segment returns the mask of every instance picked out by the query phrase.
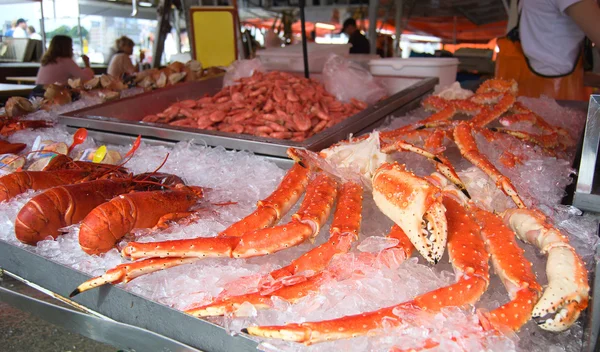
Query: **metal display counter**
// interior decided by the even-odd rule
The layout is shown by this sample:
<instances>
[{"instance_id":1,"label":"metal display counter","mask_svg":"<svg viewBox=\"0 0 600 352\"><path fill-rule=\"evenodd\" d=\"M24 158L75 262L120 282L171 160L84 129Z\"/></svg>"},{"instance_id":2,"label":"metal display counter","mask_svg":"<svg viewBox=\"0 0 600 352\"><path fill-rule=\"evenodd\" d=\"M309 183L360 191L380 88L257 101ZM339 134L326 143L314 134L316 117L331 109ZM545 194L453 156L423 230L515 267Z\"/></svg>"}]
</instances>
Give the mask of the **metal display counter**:
<instances>
[{"instance_id":1,"label":"metal display counter","mask_svg":"<svg viewBox=\"0 0 600 352\"><path fill-rule=\"evenodd\" d=\"M205 80L181 84L65 114L60 117L60 122L72 128L83 127L96 133L96 137L107 138L116 134L134 136L141 134L144 138L170 142L190 140L205 143L210 146L222 146L228 149L247 150L262 155L286 157L286 150L290 147L303 148L315 151L323 149L338 141L345 139L350 133L357 134L372 130L385 121L386 117L393 113L400 116L417 107L423 97L432 92L438 80L437 78L426 78L376 104L313 136L302 142L298 142L216 131L211 131L152 123L140 122L146 115L155 114L162 111L176 101L199 98L207 94L213 95L222 89L223 76Z\"/></svg>"},{"instance_id":2,"label":"metal display counter","mask_svg":"<svg viewBox=\"0 0 600 352\"><path fill-rule=\"evenodd\" d=\"M257 343L243 334L232 336L222 327L207 321L190 316L180 311L136 295L118 286L108 285L76 297L73 301L67 298L72 289L90 276L0 240L0 272L21 281L57 299L61 304L53 304L29 297L8 288L0 282L0 300L37 315L44 319L95 340L107 343L126 350L149 351L203 351L207 352L236 351L256 351ZM62 118L64 123L72 127L89 127L90 136L110 144L129 144L137 133L142 133L145 143L170 145L180 139L184 140L223 141L230 143L232 149L248 149L248 145L264 146L262 141L256 142L252 136L241 139L214 133L207 134L174 127L170 128L142 124L135 121L120 121L104 118L79 117L70 115ZM352 126L363 126L354 133L359 134L377 126L387 114L407 112L417 106L423 96L429 92L436 80L422 80L412 92L407 92L396 98L405 105L395 102L382 106L367 109L369 114L393 109L377 120L370 121L365 125L356 123ZM586 315L582 320L585 329L583 351L596 351L600 322L600 282L597 278L600 265L595 262L595 270L591 278L592 296ZM171 101L166 96L175 97L182 92L171 89L159 95L163 110ZM278 152L272 157L266 157L277 162L280 167L287 168L292 165L292 160L276 157L282 155ZM327 134L322 140L332 142L335 137L345 138L345 132L338 130ZM270 144L259 150L268 152L285 147L281 143L274 146ZM139 115L143 116L145 105L131 107L130 103L122 106L140 110ZM106 130L107 126L118 129L121 133L111 133ZM116 102L103 105L101 109L113 106ZM346 120L356 120L362 113ZM144 94L144 99L151 99L151 95ZM598 144L598 134L596 134L596 152ZM235 143L243 140L243 147ZM127 115L130 111L124 110L122 115ZM179 96L180 100L187 98Z\"/></svg>"}]
</instances>

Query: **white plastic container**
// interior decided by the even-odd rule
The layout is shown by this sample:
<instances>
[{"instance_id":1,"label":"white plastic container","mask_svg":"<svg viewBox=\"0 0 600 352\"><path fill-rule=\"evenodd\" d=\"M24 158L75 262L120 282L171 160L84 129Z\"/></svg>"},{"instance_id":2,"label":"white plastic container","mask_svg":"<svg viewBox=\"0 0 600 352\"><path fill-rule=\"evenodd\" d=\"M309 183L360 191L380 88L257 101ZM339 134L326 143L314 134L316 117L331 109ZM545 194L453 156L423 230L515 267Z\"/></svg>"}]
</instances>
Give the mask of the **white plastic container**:
<instances>
[{"instance_id":1,"label":"white plastic container","mask_svg":"<svg viewBox=\"0 0 600 352\"><path fill-rule=\"evenodd\" d=\"M278 70L296 72L304 72L304 64L301 44L297 44L279 48L274 48L256 51L257 56L261 61L267 70ZM309 72L321 73L325 63L330 54L334 54L342 56L346 56L351 46L348 44L325 44L307 43L307 49L309 65Z\"/></svg>"},{"instance_id":2,"label":"white plastic container","mask_svg":"<svg viewBox=\"0 0 600 352\"><path fill-rule=\"evenodd\" d=\"M390 76L415 77L439 77L438 88L444 88L456 81L457 70L459 62L457 58L410 58L406 59L398 58L385 58L387 59L370 60L369 65L370 71L373 75Z\"/></svg>"},{"instance_id":3,"label":"white plastic container","mask_svg":"<svg viewBox=\"0 0 600 352\"><path fill-rule=\"evenodd\" d=\"M382 58L378 55L374 54L352 54L346 53L345 58L351 61L355 62L359 64L366 69L369 69L369 63L373 60L381 59Z\"/></svg>"}]
</instances>

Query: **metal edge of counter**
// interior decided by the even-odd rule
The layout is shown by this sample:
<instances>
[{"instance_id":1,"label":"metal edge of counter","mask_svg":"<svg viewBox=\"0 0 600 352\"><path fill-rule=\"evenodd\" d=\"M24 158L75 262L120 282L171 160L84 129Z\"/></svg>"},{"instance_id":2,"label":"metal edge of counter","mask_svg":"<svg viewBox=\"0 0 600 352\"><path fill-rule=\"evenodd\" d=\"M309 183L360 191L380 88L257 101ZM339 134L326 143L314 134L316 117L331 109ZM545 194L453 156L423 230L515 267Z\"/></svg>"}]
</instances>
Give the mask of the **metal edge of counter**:
<instances>
[{"instance_id":1,"label":"metal edge of counter","mask_svg":"<svg viewBox=\"0 0 600 352\"><path fill-rule=\"evenodd\" d=\"M243 335L230 336L224 328L210 322L193 317L182 312L146 299L129 292L117 286L108 285L82 294L72 299L77 303L110 319L158 334L204 351L215 352L242 351L256 351L257 343ZM0 268L38 285L63 297L68 297L70 292L81 283L87 280L90 276L0 240ZM0 298L7 299L7 294L3 294ZM29 298L33 304L33 298Z\"/></svg>"},{"instance_id":2,"label":"metal edge of counter","mask_svg":"<svg viewBox=\"0 0 600 352\"><path fill-rule=\"evenodd\" d=\"M30 313L54 325L59 326L93 340L111 345L126 350L139 350L146 351L155 350L179 352L199 352L199 350L185 345L174 340L147 330L105 318L98 317L37 299L0 286L0 300L22 311ZM20 279L14 275L4 271L9 276Z\"/></svg>"}]
</instances>

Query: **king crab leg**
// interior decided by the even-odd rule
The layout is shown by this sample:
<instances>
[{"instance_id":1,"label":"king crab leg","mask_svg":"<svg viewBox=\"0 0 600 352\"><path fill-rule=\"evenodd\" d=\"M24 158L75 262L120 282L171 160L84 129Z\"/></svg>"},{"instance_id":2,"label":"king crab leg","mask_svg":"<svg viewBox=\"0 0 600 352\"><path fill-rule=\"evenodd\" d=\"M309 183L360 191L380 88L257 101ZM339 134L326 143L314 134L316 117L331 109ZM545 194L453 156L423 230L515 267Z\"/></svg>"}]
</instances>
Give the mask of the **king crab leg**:
<instances>
[{"instance_id":1,"label":"king crab leg","mask_svg":"<svg viewBox=\"0 0 600 352\"><path fill-rule=\"evenodd\" d=\"M259 202L255 211L243 219L232 225L214 238L202 238L211 255L215 256L224 255L231 256L231 250L240 240L240 236L247 233L274 225L299 199L308 183L309 169L296 163L285 176L278 187L270 196ZM201 259L201 255L194 258L188 258L183 261L181 257L171 258L163 258L159 261L156 259L147 259L132 263L121 264L100 277L88 280L73 291L72 296L107 283L113 283L126 282L141 275L183 264L188 264ZM134 271L140 273L134 277L128 274Z\"/></svg>"},{"instance_id":2,"label":"king crab leg","mask_svg":"<svg viewBox=\"0 0 600 352\"><path fill-rule=\"evenodd\" d=\"M587 305L589 294L589 285L587 279L587 271L581 259L569 243L567 238L551 225L547 223L545 218L540 212L526 207L507 177L503 175L480 153L472 147L475 143L468 126L463 131L455 130L455 134L465 132L455 138L462 155L483 171L511 197L519 209L506 211L505 220L508 224L517 234L521 240L534 245L548 256L547 271L549 283L540 301L534 308L533 316L541 328L552 331L563 331L572 325L577 319L580 313Z\"/></svg>"},{"instance_id":3,"label":"king crab leg","mask_svg":"<svg viewBox=\"0 0 600 352\"><path fill-rule=\"evenodd\" d=\"M323 283L332 275L328 271L324 271L307 278L291 281L284 284L277 285L278 288L274 290L270 289L243 295L231 297L225 297L216 300L210 304L197 308L191 309L186 312L195 316L212 316L221 315L236 310L243 302L248 302L254 305L256 309L270 308L272 303L271 297L276 296L291 303L295 303L300 299L313 292L318 292ZM404 253L406 258L410 257L414 248L409 240L401 229L395 224L386 237L391 238L398 239L398 244L392 248L401 249ZM279 272L276 271L270 274L274 279ZM349 249L349 245L345 252L339 251L334 254L346 253ZM332 237L331 242L336 241ZM282 278L281 282L288 278Z\"/></svg>"},{"instance_id":4,"label":"king crab leg","mask_svg":"<svg viewBox=\"0 0 600 352\"><path fill-rule=\"evenodd\" d=\"M480 153L477 147L476 142L472 134L472 128L468 123L462 122L454 129L454 140L464 158L468 160L487 174L504 193L512 199L519 208L524 208L525 206L523 201L519 196L514 186L509 179L500 172L488 159Z\"/></svg>"},{"instance_id":5,"label":"king crab leg","mask_svg":"<svg viewBox=\"0 0 600 352\"><path fill-rule=\"evenodd\" d=\"M297 324L289 324L285 326L249 327L246 332L258 336L276 338L309 344L337 339L376 334L385 324L399 326L402 322L400 311L417 308L435 312L447 306L462 306L476 303L485 291L489 282L488 259L490 253L496 271L501 278L511 297L510 302L492 311L482 323L486 328L490 322L492 327L498 329L504 326L516 331L530 318L533 307L537 301L541 288L536 281L530 264L523 255L514 238L515 234L504 225L500 217L477 208L465 200L464 196L450 187L451 191L445 190L444 204L448 221L448 244L450 260L457 274L457 283L423 294L410 301L372 312L325 321ZM445 179L435 176L432 180L444 180L440 186L446 186Z\"/></svg>"},{"instance_id":6,"label":"king crab leg","mask_svg":"<svg viewBox=\"0 0 600 352\"><path fill-rule=\"evenodd\" d=\"M522 241L534 245L544 254L548 256L546 268L548 279L548 284L540 300L533 310L533 318L542 329L553 331L563 331L569 328L578 318L580 314L587 306L589 294L589 287L586 268L582 260L577 254L566 237L546 221L546 217L538 211L526 209L509 209L503 215L505 223L513 230Z\"/></svg>"},{"instance_id":7,"label":"king crab leg","mask_svg":"<svg viewBox=\"0 0 600 352\"><path fill-rule=\"evenodd\" d=\"M204 316L221 315L228 311L232 311L245 302L250 302L258 308L267 308L271 303L270 297L276 295L293 303L310 292L317 290L323 280L321 273L335 255L348 252L353 242L357 239L361 221L362 197L363 190L361 186L352 182L347 182L342 185L337 206L330 229L330 240L304 254L286 266L271 272L268 276L276 280L265 287L260 287L258 292L232 297L224 297L218 298L210 304L198 308L188 309L187 313L197 316ZM315 273L310 277L302 276L302 273Z\"/></svg>"},{"instance_id":8,"label":"king crab leg","mask_svg":"<svg viewBox=\"0 0 600 352\"><path fill-rule=\"evenodd\" d=\"M308 239L314 238L319 232L321 227L326 221L337 195L337 185L335 181L325 174L319 174L307 187L306 195L297 213L292 216L292 220L288 224L254 230L235 237L199 238L158 242L141 243L131 242L122 250L122 255L135 259L154 257L177 257L181 258L194 257L222 257L245 258L270 254L301 243Z\"/></svg>"},{"instance_id":9,"label":"king crab leg","mask_svg":"<svg viewBox=\"0 0 600 352\"><path fill-rule=\"evenodd\" d=\"M457 274L457 282L453 285L435 290L419 296L411 301L380 309L376 311L319 322L311 322L281 326L251 327L246 329L248 334L264 337L281 339L309 344L377 333L373 331L383 328L384 322L393 326L401 325L402 319L394 313L398 310L419 308L436 311L445 306L452 305L463 305L475 303L484 292L488 285L489 277L487 260L488 255L485 249L484 243L478 235L479 227L464 211L461 205L449 198L444 198L444 205L448 208L449 226L448 243L450 259Z\"/></svg>"}]
</instances>

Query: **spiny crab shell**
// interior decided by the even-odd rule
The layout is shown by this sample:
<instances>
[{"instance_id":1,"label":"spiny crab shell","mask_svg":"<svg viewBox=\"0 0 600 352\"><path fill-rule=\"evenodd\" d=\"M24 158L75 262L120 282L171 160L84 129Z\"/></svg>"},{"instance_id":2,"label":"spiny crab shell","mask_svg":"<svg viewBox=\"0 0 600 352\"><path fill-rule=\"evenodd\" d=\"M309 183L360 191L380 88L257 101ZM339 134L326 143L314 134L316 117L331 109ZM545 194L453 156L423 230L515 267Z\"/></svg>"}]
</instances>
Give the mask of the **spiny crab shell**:
<instances>
[{"instance_id":1,"label":"spiny crab shell","mask_svg":"<svg viewBox=\"0 0 600 352\"><path fill-rule=\"evenodd\" d=\"M404 166L397 163L385 163L376 170L372 180L373 192L373 199L380 210L403 230L419 252L428 262L435 264L440 260L445 250L447 238L447 221L445 215L446 210L442 203L442 193L440 189L429 182L405 170Z\"/></svg>"}]
</instances>

